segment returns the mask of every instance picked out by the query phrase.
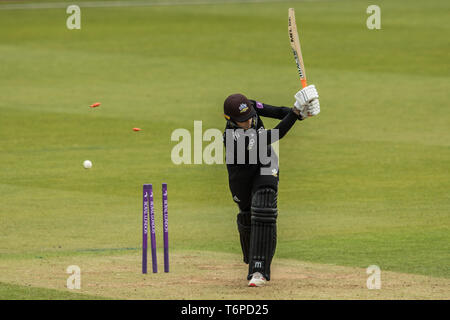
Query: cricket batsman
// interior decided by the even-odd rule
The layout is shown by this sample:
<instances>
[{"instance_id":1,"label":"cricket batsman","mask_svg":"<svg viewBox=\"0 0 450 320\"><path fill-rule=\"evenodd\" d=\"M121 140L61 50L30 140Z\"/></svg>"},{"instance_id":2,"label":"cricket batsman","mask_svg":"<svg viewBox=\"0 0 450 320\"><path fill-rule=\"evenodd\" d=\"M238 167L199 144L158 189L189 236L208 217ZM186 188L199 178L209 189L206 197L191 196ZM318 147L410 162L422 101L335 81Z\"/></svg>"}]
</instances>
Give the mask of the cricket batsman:
<instances>
[{"instance_id":1,"label":"cricket batsman","mask_svg":"<svg viewBox=\"0 0 450 320\"><path fill-rule=\"evenodd\" d=\"M224 135L224 141L229 182L229 186L233 200L238 206L240 211L237 215L237 224L243 256L243 261L249 265L247 280L249 280L248 286L252 287L263 286L270 278L270 270L271 262L275 252L277 238L276 233L277 211L277 199L279 176L278 159L271 144L284 137L297 120L301 121L320 113L319 95L314 85L309 85L296 93L294 107L277 107L256 101L247 99L243 94L233 94L227 97L224 103L224 116L227 120ZM275 129L266 130L261 117L277 118L281 120Z\"/></svg>"}]
</instances>

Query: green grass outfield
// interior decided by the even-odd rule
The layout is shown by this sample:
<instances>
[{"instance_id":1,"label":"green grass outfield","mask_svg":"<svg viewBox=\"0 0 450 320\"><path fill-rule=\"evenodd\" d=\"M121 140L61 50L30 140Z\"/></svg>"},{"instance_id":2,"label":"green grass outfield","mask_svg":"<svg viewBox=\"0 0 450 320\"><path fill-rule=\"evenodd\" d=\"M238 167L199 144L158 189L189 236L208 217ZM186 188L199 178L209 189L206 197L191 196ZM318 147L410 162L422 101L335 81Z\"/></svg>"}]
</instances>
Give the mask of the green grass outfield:
<instances>
[{"instance_id":1,"label":"green grass outfield","mask_svg":"<svg viewBox=\"0 0 450 320\"><path fill-rule=\"evenodd\" d=\"M96 261L104 263L103 271L114 272L114 258L124 275L115 281L139 286L142 201L142 183L154 183L159 249L162 245L161 182L168 182L170 243L175 271L165 279L181 274L186 265L177 260L191 256L201 259L209 252L220 262L231 256L239 266L240 248L235 220L237 209L230 196L225 165L176 165L171 162L171 131L181 127L193 132L194 120L203 120L203 129L224 127L222 104L225 96L236 91L269 104L292 106L299 83L287 35L287 8L295 7L308 80L319 88L322 111L319 116L297 124L280 143L280 168L278 240L274 269L279 261L299 262L299 274L306 263L316 266L363 268L376 264L383 271L442 279L448 290L439 297L449 297L450 253L450 128L449 95L450 90L448 0L376 1L381 8L381 30L366 29L366 9L373 1L283 1L244 3L167 4L127 7L82 7L82 30L67 30L65 9L3 9L14 1L0 3L0 298L65 299L98 296L105 298L152 298L147 295L117 295L112 291L94 290L109 279L95 276ZM65 267L84 263L91 267L90 282L84 281L81 295L67 291ZM301 298L334 298L338 293L308 297L308 289ZM94 167L86 171L81 165L88 158ZM428 298L429 291L417 292L416 298ZM87 107L98 100L103 105L95 110ZM289 293L281 291L275 298L290 298ZM238 283L236 297L246 296ZM265 120L267 128L276 125L277 121ZM181 298L167 294L157 298ZM214 268L214 260L209 259L208 268ZM244 267L236 277L246 276ZM189 266L193 277L199 271ZM360 297L343 294L346 299Z\"/></svg>"}]
</instances>

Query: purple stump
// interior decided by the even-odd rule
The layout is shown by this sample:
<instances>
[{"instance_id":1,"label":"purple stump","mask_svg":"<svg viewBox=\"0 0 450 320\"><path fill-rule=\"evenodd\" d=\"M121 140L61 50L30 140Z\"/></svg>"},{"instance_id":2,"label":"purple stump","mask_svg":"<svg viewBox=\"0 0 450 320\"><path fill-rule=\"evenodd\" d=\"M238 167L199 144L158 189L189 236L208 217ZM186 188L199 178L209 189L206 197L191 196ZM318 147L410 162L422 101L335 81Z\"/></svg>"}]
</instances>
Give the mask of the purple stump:
<instances>
[{"instance_id":1,"label":"purple stump","mask_svg":"<svg viewBox=\"0 0 450 320\"><path fill-rule=\"evenodd\" d=\"M147 255L148 247L147 249L148 243L148 214L149 212L148 201L151 189L151 185L145 184L144 183L143 190L143 227L142 231L143 233L142 254L142 273L145 274L147 273Z\"/></svg>"},{"instance_id":2,"label":"purple stump","mask_svg":"<svg viewBox=\"0 0 450 320\"><path fill-rule=\"evenodd\" d=\"M163 218L163 226L164 254L164 272L169 272L169 253L168 232L168 207L167 188L167 184L163 182L162 187L162 196Z\"/></svg>"},{"instance_id":3,"label":"purple stump","mask_svg":"<svg viewBox=\"0 0 450 320\"><path fill-rule=\"evenodd\" d=\"M150 225L151 243L152 261L152 265L153 273L157 273L157 258L156 245L155 230L154 211L154 207L153 194L152 185L150 185L149 208L150 206Z\"/></svg>"}]
</instances>

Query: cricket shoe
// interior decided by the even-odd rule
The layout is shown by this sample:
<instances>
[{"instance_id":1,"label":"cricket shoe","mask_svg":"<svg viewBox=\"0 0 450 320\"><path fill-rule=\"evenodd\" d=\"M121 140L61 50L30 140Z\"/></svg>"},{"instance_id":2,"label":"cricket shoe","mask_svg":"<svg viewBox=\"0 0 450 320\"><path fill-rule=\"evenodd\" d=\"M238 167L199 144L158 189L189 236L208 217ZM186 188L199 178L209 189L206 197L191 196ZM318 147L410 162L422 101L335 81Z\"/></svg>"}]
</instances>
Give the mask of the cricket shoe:
<instances>
[{"instance_id":1,"label":"cricket shoe","mask_svg":"<svg viewBox=\"0 0 450 320\"><path fill-rule=\"evenodd\" d=\"M263 286L266 282L266 280L260 272L254 272L251 279L249 282L248 286L251 287L258 287Z\"/></svg>"}]
</instances>

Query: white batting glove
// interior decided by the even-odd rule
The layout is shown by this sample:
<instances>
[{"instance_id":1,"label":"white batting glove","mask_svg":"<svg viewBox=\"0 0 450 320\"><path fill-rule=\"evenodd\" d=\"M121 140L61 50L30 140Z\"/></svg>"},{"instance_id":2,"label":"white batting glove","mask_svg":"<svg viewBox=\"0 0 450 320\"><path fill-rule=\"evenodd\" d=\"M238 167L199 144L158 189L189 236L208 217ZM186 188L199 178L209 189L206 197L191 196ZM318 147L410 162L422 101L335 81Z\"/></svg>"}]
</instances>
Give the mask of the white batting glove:
<instances>
[{"instance_id":1,"label":"white batting glove","mask_svg":"<svg viewBox=\"0 0 450 320\"><path fill-rule=\"evenodd\" d=\"M308 117L307 110L307 106L301 106L297 100L294 104L294 108L298 110L302 120Z\"/></svg>"},{"instance_id":2,"label":"white batting glove","mask_svg":"<svg viewBox=\"0 0 450 320\"><path fill-rule=\"evenodd\" d=\"M320 104L318 99L314 99L308 104L302 107L299 104L297 100L294 104L294 107L299 110L300 116L301 114L302 119L304 119L308 117L314 116L320 113Z\"/></svg>"},{"instance_id":3,"label":"white batting glove","mask_svg":"<svg viewBox=\"0 0 450 320\"><path fill-rule=\"evenodd\" d=\"M312 101L312 100L320 98L319 97L318 93L314 85L310 85L302 89L295 94L295 98L296 100L300 106L304 106L308 104Z\"/></svg>"},{"instance_id":4,"label":"white batting glove","mask_svg":"<svg viewBox=\"0 0 450 320\"><path fill-rule=\"evenodd\" d=\"M296 93L295 96L296 101L293 106L299 111L302 118L306 118L308 117L317 115L320 111L320 104L318 98L318 93L314 85L309 85Z\"/></svg>"},{"instance_id":5,"label":"white batting glove","mask_svg":"<svg viewBox=\"0 0 450 320\"><path fill-rule=\"evenodd\" d=\"M320 113L320 106L319 99L314 99L308 104L306 108L308 116L315 116Z\"/></svg>"}]
</instances>

